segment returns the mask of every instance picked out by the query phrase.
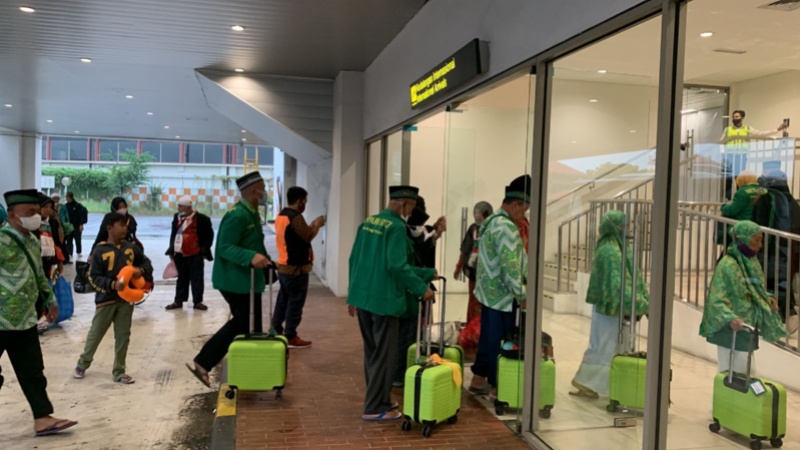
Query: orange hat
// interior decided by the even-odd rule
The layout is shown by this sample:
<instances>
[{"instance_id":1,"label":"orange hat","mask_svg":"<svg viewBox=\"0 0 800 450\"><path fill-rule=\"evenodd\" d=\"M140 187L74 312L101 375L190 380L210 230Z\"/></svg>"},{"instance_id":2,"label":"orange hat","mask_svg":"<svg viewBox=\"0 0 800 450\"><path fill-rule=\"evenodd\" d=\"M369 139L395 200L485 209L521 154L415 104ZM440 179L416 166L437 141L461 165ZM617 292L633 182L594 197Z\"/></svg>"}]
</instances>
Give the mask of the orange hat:
<instances>
[{"instance_id":1,"label":"orange hat","mask_svg":"<svg viewBox=\"0 0 800 450\"><path fill-rule=\"evenodd\" d=\"M150 291L146 286L147 284L143 276L136 279L133 276L136 270L133 266L126 266L120 270L117 282L125 285L123 290L118 292L119 296L125 301L134 304L138 304L144 301L145 297Z\"/></svg>"}]
</instances>

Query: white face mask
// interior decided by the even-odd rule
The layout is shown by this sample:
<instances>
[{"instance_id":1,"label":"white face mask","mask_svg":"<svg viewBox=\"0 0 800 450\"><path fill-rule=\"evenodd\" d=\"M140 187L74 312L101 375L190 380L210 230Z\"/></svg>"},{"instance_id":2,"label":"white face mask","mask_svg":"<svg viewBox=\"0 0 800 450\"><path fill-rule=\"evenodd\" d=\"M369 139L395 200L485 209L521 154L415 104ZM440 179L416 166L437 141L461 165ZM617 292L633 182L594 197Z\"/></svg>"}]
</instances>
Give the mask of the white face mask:
<instances>
[{"instance_id":1,"label":"white face mask","mask_svg":"<svg viewBox=\"0 0 800 450\"><path fill-rule=\"evenodd\" d=\"M411 226L413 227L409 227L412 237L416 238L422 235L424 230L424 228L420 226Z\"/></svg>"},{"instance_id":2,"label":"white face mask","mask_svg":"<svg viewBox=\"0 0 800 450\"><path fill-rule=\"evenodd\" d=\"M21 223L24 228L30 231L35 231L40 229L42 222L42 216L38 214L28 217L21 217L20 220Z\"/></svg>"},{"instance_id":3,"label":"white face mask","mask_svg":"<svg viewBox=\"0 0 800 450\"><path fill-rule=\"evenodd\" d=\"M118 213L124 216L127 215L127 208L121 208L117 210L117 214Z\"/></svg>"}]
</instances>

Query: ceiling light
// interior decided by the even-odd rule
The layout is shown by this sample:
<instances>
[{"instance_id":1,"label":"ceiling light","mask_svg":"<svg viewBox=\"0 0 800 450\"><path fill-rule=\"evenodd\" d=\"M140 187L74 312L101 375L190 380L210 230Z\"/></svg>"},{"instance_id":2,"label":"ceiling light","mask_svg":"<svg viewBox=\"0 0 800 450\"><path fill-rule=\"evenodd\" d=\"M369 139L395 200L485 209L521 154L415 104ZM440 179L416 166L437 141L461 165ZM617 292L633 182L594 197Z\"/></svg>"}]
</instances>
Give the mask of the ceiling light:
<instances>
[{"instance_id":1,"label":"ceiling light","mask_svg":"<svg viewBox=\"0 0 800 450\"><path fill-rule=\"evenodd\" d=\"M234 71L238 73L240 73L244 72L244 69L242 68L235 68Z\"/></svg>"},{"instance_id":2,"label":"ceiling light","mask_svg":"<svg viewBox=\"0 0 800 450\"><path fill-rule=\"evenodd\" d=\"M168 129L171 127L169 125L165 125L164 128L164 129Z\"/></svg>"},{"instance_id":3,"label":"ceiling light","mask_svg":"<svg viewBox=\"0 0 800 450\"><path fill-rule=\"evenodd\" d=\"M178 135L175 136L176 139L180 139L180 136Z\"/></svg>"},{"instance_id":4,"label":"ceiling light","mask_svg":"<svg viewBox=\"0 0 800 450\"><path fill-rule=\"evenodd\" d=\"M246 130L242 129L244 130L241 130L241 133L246 133Z\"/></svg>"},{"instance_id":5,"label":"ceiling light","mask_svg":"<svg viewBox=\"0 0 800 450\"><path fill-rule=\"evenodd\" d=\"M47 123L53 123L53 120L51 119L47 119Z\"/></svg>"},{"instance_id":6,"label":"ceiling light","mask_svg":"<svg viewBox=\"0 0 800 450\"><path fill-rule=\"evenodd\" d=\"M7 108L12 108L13 106L12 104L8 104L8 103L4 105Z\"/></svg>"},{"instance_id":7,"label":"ceiling light","mask_svg":"<svg viewBox=\"0 0 800 450\"><path fill-rule=\"evenodd\" d=\"M245 29L245 27L241 25L235 25L231 26L231 28L233 31L244 31Z\"/></svg>"},{"instance_id":8,"label":"ceiling light","mask_svg":"<svg viewBox=\"0 0 800 450\"><path fill-rule=\"evenodd\" d=\"M600 74L606 74L607 72L607 70L603 69L601 69L597 71Z\"/></svg>"},{"instance_id":9,"label":"ceiling light","mask_svg":"<svg viewBox=\"0 0 800 450\"><path fill-rule=\"evenodd\" d=\"M704 38L712 37L715 34L712 32L703 32L699 34L701 35L700 36Z\"/></svg>"},{"instance_id":10,"label":"ceiling light","mask_svg":"<svg viewBox=\"0 0 800 450\"><path fill-rule=\"evenodd\" d=\"M80 131L76 130L73 132L76 134L80 134Z\"/></svg>"},{"instance_id":11,"label":"ceiling light","mask_svg":"<svg viewBox=\"0 0 800 450\"><path fill-rule=\"evenodd\" d=\"M589 101L592 103L596 103L599 101L596 99L590 99Z\"/></svg>"},{"instance_id":12,"label":"ceiling light","mask_svg":"<svg viewBox=\"0 0 800 450\"><path fill-rule=\"evenodd\" d=\"M149 116L153 116L155 114L152 112L147 112L146 114Z\"/></svg>"},{"instance_id":13,"label":"ceiling light","mask_svg":"<svg viewBox=\"0 0 800 450\"><path fill-rule=\"evenodd\" d=\"M241 139L242 142L246 142L248 140L244 138Z\"/></svg>"},{"instance_id":14,"label":"ceiling light","mask_svg":"<svg viewBox=\"0 0 800 450\"><path fill-rule=\"evenodd\" d=\"M84 58L80 58L80 61L84 63L91 63L92 61L92 59L87 57L82 57Z\"/></svg>"},{"instance_id":15,"label":"ceiling light","mask_svg":"<svg viewBox=\"0 0 800 450\"><path fill-rule=\"evenodd\" d=\"M125 98L128 99L132 99L134 98L133 95L125 95Z\"/></svg>"},{"instance_id":16,"label":"ceiling light","mask_svg":"<svg viewBox=\"0 0 800 450\"><path fill-rule=\"evenodd\" d=\"M579 142L574 140L573 139L572 144L576 144Z\"/></svg>"},{"instance_id":17,"label":"ceiling light","mask_svg":"<svg viewBox=\"0 0 800 450\"><path fill-rule=\"evenodd\" d=\"M630 130L630 133L633 134L637 133L637 130Z\"/></svg>"},{"instance_id":18,"label":"ceiling light","mask_svg":"<svg viewBox=\"0 0 800 450\"><path fill-rule=\"evenodd\" d=\"M681 111L681 114L687 114L697 112L697 109L686 109Z\"/></svg>"},{"instance_id":19,"label":"ceiling light","mask_svg":"<svg viewBox=\"0 0 800 450\"><path fill-rule=\"evenodd\" d=\"M34 8L26 6L21 6L23 7L19 7L19 10L25 13L33 13L37 11Z\"/></svg>"}]
</instances>

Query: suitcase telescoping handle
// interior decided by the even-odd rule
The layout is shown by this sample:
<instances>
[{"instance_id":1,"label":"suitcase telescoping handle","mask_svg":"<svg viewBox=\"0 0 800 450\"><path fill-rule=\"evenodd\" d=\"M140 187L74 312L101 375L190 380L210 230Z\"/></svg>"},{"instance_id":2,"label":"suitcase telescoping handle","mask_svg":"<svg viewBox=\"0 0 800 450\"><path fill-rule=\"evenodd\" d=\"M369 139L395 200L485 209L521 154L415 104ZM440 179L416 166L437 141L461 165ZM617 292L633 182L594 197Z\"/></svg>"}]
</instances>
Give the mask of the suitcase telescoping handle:
<instances>
[{"instance_id":1,"label":"suitcase telescoping handle","mask_svg":"<svg viewBox=\"0 0 800 450\"><path fill-rule=\"evenodd\" d=\"M736 352L735 350L738 331L733 329L732 345L731 346L729 360L729 369L728 380L729 384L733 384L734 366L734 360ZM751 344L748 354L746 376L747 385L749 385L751 374L751 364L753 352L753 347ZM751 340L755 336L756 330L751 325L745 324L743 326L750 334Z\"/></svg>"},{"instance_id":2,"label":"suitcase telescoping handle","mask_svg":"<svg viewBox=\"0 0 800 450\"><path fill-rule=\"evenodd\" d=\"M431 314L431 306L429 301L424 301L418 311L418 316L416 338L416 345L415 364L421 364L420 360L421 356L421 349L424 338L427 343L427 351L426 356L430 354L430 326L428 322ZM425 323L422 322L423 314L424 310L426 320Z\"/></svg>"},{"instance_id":3,"label":"suitcase telescoping handle","mask_svg":"<svg viewBox=\"0 0 800 450\"><path fill-rule=\"evenodd\" d=\"M631 281L632 287L631 291L632 297L631 302L629 339L631 343L631 349L622 349L625 343L624 334L624 301L626 297L626 278L628 274L627 258L628 250L627 240L629 236L627 230L623 231L622 247L622 265L621 276L620 299L620 304L619 308L620 314L618 342L620 350L634 352L635 348L636 305L638 284L636 276L638 269L638 243L639 235L638 231L639 221L639 217L637 214L634 219L634 231L631 237L633 242L633 264L631 276Z\"/></svg>"},{"instance_id":4,"label":"suitcase telescoping handle","mask_svg":"<svg viewBox=\"0 0 800 450\"><path fill-rule=\"evenodd\" d=\"M446 295L447 279L444 277L439 277L442 283L442 296L441 300L440 321L440 333L439 352L441 352L440 356L443 358L444 356L444 347L445 322L446 300ZM430 320L431 324L433 323L432 317Z\"/></svg>"},{"instance_id":5,"label":"suitcase telescoping handle","mask_svg":"<svg viewBox=\"0 0 800 450\"><path fill-rule=\"evenodd\" d=\"M255 333L255 314L256 316L255 307L255 267L251 266L250 289L250 309L248 334L252 334ZM270 327L272 322L273 306L273 274L272 270L267 270L269 287L269 315Z\"/></svg>"}]
</instances>

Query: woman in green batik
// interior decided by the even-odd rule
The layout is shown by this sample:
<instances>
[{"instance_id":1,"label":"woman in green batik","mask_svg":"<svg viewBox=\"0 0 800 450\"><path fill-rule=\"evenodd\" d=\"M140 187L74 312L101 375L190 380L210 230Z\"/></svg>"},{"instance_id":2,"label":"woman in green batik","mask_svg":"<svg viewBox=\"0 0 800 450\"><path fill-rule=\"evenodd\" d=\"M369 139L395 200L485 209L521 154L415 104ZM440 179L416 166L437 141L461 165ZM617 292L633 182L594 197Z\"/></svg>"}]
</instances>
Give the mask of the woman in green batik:
<instances>
[{"instance_id":1,"label":"woman in green batik","mask_svg":"<svg viewBox=\"0 0 800 450\"><path fill-rule=\"evenodd\" d=\"M572 382L577 391L570 392L571 395L587 398L598 398L600 394L607 395L609 390L611 360L621 349L617 348L620 322L620 301L622 293L623 248L627 221L624 213L613 209L602 217L599 228L600 235L595 250L586 302L593 305L593 310L589 346L585 353L580 367ZM623 307L625 312L631 311L633 276L635 272L637 285L635 310L636 318L631 318L629 313L625 315L627 320L636 320L647 313L649 305L649 294L643 279L633 266L633 249L628 245L625 266L625 298ZM627 343L633 336L626 336Z\"/></svg>"},{"instance_id":2,"label":"woman in green batik","mask_svg":"<svg viewBox=\"0 0 800 450\"><path fill-rule=\"evenodd\" d=\"M757 224L751 221L740 221L729 232L732 239L726 254L716 268L705 304L703 317L700 327L700 335L706 337L707 341L718 346L718 366L720 372L729 370L733 329L739 331L747 324L757 329L759 335L769 342L774 342L785 336L786 332L778 312L778 302L765 288L765 276L757 256L763 245L763 234ZM746 369L747 354L750 349L750 339L738 339L734 351L734 371L744 373ZM753 350L758 348L757 341Z\"/></svg>"}]
</instances>

